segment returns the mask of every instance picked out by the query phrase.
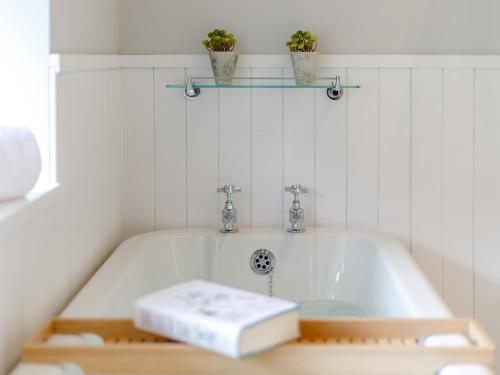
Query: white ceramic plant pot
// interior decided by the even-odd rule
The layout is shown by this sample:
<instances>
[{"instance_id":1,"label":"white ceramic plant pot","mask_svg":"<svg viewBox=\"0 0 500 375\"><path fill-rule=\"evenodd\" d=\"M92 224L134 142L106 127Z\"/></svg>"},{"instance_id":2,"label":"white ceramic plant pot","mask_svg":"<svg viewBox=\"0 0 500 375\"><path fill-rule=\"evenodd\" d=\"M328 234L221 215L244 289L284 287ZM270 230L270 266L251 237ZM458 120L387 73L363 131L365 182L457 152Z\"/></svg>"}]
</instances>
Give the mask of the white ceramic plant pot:
<instances>
[{"instance_id":1,"label":"white ceramic plant pot","mask_svg":"<svg viewBox=\"0 0 500 375\"><path fill-rule=\"evenodd\" d=\"M232 80L234 76L238 58L238 54L235 52L214 52L210 51L209 54L213 72L215 79L216 84L221 84L228 85L232 84Z\"/></svg>"},{"instance_id":2,"label":"white ceramic plant pot","mask_svg":"<svg viewBox=\"0 0 500 375\"><path fill-rule=\"evenodd\" d=\"M308 85L314 85L316 76L316 73L319 56L319 52L291 52L290 54L295 78L296 84L301 86Z\"/></svg>"}]
</instances>

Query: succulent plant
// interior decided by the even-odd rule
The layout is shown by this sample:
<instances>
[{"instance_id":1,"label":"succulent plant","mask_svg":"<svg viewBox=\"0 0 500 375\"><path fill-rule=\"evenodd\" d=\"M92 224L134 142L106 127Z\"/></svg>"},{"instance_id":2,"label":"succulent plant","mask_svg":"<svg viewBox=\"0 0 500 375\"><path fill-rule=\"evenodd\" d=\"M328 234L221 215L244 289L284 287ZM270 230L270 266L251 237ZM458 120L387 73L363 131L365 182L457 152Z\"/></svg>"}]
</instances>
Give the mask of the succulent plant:
<instances>
[{"instance_id":1,"label":"succulent plant","mask_svg":"<svg viewBox=\"0 0 500 375\"><path fill-rule=\"evenodd\" d=\"M317 36L312 34L308 31L299 30L290 36L290 40L286 44L291 52L314 52L317 46L316 42L317 40Z\"/></svg>"},{"instance_id":2,"label":"succulent plant","mask_svg":"<svg viewBox=\"0 0 500 375\"><path fill-rule=\"evenodd\" d=\"M236 41L236 39L233 34L229 33L222 29L215 29L207 34L209 39L203 40L202 42L205 47L210 51L217 52L228 52L233 51Z\"/></svg>"}]
</instances>

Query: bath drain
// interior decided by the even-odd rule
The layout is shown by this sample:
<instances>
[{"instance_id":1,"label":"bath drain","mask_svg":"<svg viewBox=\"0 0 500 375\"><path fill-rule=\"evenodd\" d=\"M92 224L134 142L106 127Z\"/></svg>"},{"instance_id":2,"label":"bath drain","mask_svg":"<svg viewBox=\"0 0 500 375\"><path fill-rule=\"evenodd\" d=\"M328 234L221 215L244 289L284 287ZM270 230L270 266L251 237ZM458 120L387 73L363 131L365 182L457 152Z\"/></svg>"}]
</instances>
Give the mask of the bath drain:
<instances>
[{"instance_id":1,"label":"bath drain","mask_svg":"<svg viewBox=\"0 0 500 375\"><path fill-rule=\"evenodd\" d=\"M252 270L256 273L260 275L265 275L271 272L275 265L275 258L273 254L270 250L264 249L257 249L252 255L250 259L250 266Z\"/></svg>"}]
</instances>

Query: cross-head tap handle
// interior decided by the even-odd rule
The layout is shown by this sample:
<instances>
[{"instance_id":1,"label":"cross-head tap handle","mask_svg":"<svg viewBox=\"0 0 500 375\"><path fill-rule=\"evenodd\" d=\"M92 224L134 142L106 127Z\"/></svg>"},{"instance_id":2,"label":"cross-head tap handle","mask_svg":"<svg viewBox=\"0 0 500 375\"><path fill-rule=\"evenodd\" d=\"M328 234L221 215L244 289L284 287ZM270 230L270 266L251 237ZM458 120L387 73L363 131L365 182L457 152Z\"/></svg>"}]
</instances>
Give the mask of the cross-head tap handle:
<instances>
[{"instance_id":1,"label":"cross-head tap handle","mask_svg":"<svg viewBox=\"0 0 500 375\"><path fill-rule=\"evenodd\" d=\"M229 185L224 185L217 188L217 192L222 192L226 194L227 196L227 200L230 201L231 199L232 194L237 192L241 192L243 190L239 187L237 187L231 184Z\"/></svg>"},{"instance_id":2,"label":"cross-head tap handle","mask_svg":"<svg viewBox=\"0 0 500 375\"><path fill-rule=\"evenodd\" d=\"M293 185L285 187L285 191L288 192L292 193L294 196L294 201L298 201L301 193L307 193L308 191L308 189L304 187L299 184L293 184Z\"/></svg>"}]
</instances>

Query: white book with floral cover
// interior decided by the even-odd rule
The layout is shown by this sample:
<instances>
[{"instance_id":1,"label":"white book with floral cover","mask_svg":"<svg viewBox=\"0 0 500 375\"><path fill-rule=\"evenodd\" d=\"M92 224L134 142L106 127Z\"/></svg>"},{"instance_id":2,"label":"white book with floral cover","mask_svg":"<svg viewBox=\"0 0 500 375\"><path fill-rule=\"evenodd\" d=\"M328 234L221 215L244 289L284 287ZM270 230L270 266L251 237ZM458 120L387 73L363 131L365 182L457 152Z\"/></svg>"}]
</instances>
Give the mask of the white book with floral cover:
<instances>
[{"instance_id":1,"label":"white book with floral cover","mask_svg":"<svg viewBox=\"0 0 500 375\"><path fill-rule=\"evenodd\" d=\"M137 328L236 358L259 352L299 337L299 328L297 307L296 303L200 280L193 280L148 295L137 300L134 309L134 323Z\"/></svg>"}]
</instances>

